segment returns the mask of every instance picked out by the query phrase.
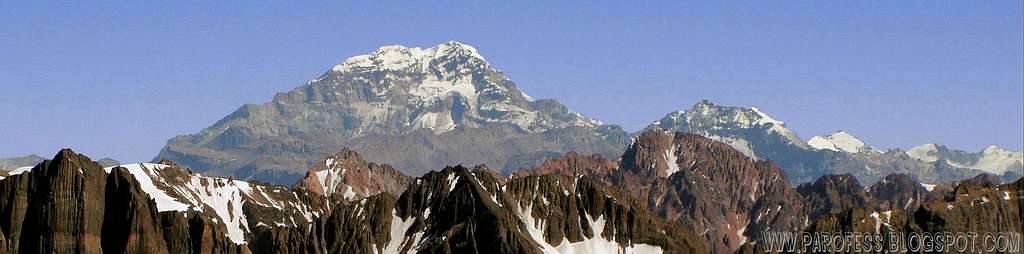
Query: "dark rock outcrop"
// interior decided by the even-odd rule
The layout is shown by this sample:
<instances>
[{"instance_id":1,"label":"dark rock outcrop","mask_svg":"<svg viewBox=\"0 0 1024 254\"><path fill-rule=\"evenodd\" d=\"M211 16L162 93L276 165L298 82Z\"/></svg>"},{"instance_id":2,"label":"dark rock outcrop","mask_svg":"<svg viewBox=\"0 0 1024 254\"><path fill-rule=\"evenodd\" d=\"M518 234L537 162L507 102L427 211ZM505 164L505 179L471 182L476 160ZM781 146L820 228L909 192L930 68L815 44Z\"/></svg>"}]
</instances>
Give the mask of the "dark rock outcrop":
<instances>
[{"instance_id":1,"label":"dark rock outcrop","mask_svg":"<svg viewBox=\"0 0 1024 254\"><path fill-rule=\"evenodd\" d=\"M107 176L106 199L112 201L105 204L106 213L103 220L102 243L103 251L111 253L168 253L168 247L162 234L160 221L155 202L145 193L141 189L138 182L134 178L125 168L117 167Z\"/></svg>"}]
</instances>

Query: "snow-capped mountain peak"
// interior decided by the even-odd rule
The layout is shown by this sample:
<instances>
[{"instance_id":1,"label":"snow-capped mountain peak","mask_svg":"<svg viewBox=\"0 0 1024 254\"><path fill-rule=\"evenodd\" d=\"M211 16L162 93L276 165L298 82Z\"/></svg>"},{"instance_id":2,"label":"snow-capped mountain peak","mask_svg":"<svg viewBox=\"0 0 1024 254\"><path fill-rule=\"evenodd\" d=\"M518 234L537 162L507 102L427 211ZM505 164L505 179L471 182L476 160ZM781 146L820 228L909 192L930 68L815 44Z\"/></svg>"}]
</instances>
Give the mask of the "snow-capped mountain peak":
<instances>
[{"instance_id":1,"label":"snow-capped mountain peak","mask_svg":"<svg viewBox=\"0 0 1024 254\"><path fill-rule=\"evenodd\" d=\"M875 150L869 146L867 146L864 142L844 131L839 131L833 134L821 136L815 136L808 140L807 144L816 149L837 151L851 153L856 153L873 150Z\"/></svg>"},{"instance_id":2,"label":"snow-capped mountain peak","mask_svg":"<svg viewBox=\"0 0 1024 254\"><path fill-rule=\"evenodd\" d=\"M432 66L444 70L463 66L445 66L445 64L456 61L464 62L468 65L487 66L487 62L475 47L456 41L450 41L430 48L410 47L399 45L382 46L369 54L354 56L349 58L331 69L336 72L356 72L370 70L402 70L407 68L418 67L421 72L430 71Z\"/></svg>"}]
</instances>

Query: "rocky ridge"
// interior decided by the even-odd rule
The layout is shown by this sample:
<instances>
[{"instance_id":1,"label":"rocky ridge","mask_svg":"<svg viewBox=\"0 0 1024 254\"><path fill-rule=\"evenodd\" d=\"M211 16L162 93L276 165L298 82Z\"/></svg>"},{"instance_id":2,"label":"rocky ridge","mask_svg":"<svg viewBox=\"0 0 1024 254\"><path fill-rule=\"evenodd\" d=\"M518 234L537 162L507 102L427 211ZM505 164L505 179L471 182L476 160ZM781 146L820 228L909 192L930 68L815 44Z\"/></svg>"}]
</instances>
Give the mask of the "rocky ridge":
<instances>
[{"instance_id":1,"label":"rocky ridge","mask_svg":"<svg viewBox=\"0 0 1024 254\"><path fill-rule=\"evenodd\" d=\"M461 253L474 250L503 253L628 252L704 252L707 247L693 233L648 213L629 198L587 177L569 180L558 175L534 175L506 178L482 166L472 170L459 166L431 172L412 181L407 177L381 178L377 185L355 180L360 174L390 172L399 174L388 166L363 162L353 151L343 151L325 160L324 166L311 168L309 176L325 171L339 172L342 177L338 183L360 190L359 196L340 192L317 192L301 181L291 190L281 186L206 176L183 169L171 162L131 164L120 167L103 168L86 157L65 149L51 161L46 161L35 168L0 181L7 195L0 195L0 211L20 211L15 207L28 206L29 213L4 214L16 224L0 224L3 239L0 243L8 253L82 250L111 251L131 253L197 252L212 253L328 253L349 252L406 253ZM23 201L24 196L39 196L54 190L46 188L36 189L34 182L52 182L70 175L48 188L86 188L60 191L71 194L73 198L44 201ZM59 235L32 230L52 226L60 231L65 224L72 239L44 240ZM32 212L35 206L56 207L58 213ZM87 201L75 197L106 197L101 200ZM82 215L90 218L74 217L82 211L95 211ZM65 220L55 221L47 214L54 214ZM408 181L403 189L393 189L404 181ZM28 241L26 235L44 242Z\"/></svg>"}]
</instances>

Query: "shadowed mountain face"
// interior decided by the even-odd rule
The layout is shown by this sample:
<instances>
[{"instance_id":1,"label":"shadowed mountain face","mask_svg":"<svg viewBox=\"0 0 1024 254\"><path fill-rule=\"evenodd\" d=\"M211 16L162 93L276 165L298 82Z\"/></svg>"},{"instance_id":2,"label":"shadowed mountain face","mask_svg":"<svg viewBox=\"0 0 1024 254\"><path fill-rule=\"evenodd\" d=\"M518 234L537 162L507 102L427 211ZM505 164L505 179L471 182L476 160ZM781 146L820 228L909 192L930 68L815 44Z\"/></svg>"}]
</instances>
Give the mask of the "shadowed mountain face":
<instances>
[{"instance_id":1,"label":"shadowed mountain face","mask_svg":"<svg viewBox=\"0 0 1024 254\"><path fill-rule=\"evenodd\" d=\"M172 138L156 159L170 159L184 166L217 174L289 184L297 180L308 166L345 147L361 152L367 159L390 164L414 176L448 165L463 164L484 164L501 167L533 165L548 157L570 151L617 156L628 141L628 135L617 126L604 124L571 111L557 101L531 99L500 71L489 64L473 47L457 42L449 42L427 49L396 46L383 47L369 54L350 58L321 76L287 93L280 93L271 101L261 105L246 105L201 132Z\"/></svg>"}]
</instances>

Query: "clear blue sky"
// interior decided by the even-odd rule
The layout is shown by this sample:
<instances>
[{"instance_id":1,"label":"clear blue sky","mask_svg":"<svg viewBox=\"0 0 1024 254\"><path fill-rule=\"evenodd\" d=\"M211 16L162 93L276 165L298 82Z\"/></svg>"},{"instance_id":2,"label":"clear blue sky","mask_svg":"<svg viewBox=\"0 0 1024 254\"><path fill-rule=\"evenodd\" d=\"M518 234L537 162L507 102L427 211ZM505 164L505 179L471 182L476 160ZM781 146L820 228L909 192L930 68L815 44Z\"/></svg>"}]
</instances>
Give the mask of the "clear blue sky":
<instances>
[{"instance_id":1,"label":"clear blue sky","mask_svg":"<svg viewBox=\"0 0 1024 254\"><path fill-rule=\"evenodd\" d=\"M357 1L353 3L278 2L249 4L192 2L99 3L0 1L0 157L37 153L49 157L62 147L72 147L95 158L108 156L124 161L149 161L171 136L201 130L245 103L262 103L311 79L348 57L393 44L426 47L453 39L472 45L534 98L556 98L576 111L635 131L673 110L687 108L702 97L724 105L757 106L781 120L804 138L843 129L880 148L906 148L931 141L973 151L991 143L1020 150L1024 139L1024 58L1022 51L1022 0L1006 1L876 1L697 3L655 2L640 5L613 3L475 3L445 2Z\"/></svg>"}]
</instances>

